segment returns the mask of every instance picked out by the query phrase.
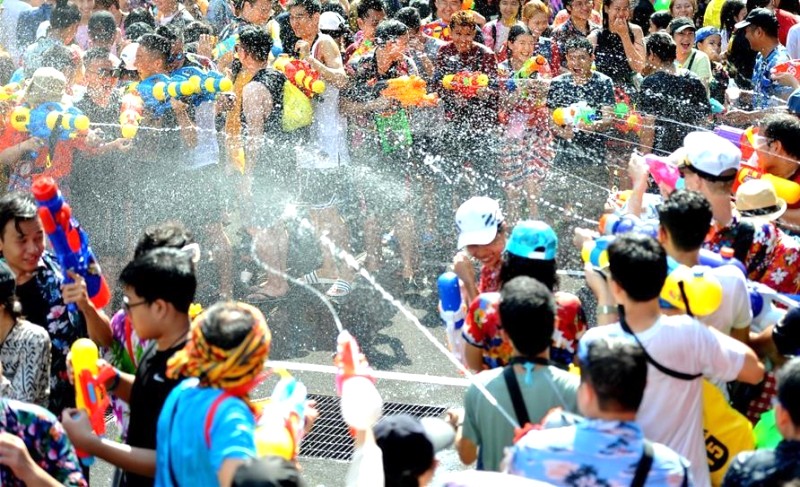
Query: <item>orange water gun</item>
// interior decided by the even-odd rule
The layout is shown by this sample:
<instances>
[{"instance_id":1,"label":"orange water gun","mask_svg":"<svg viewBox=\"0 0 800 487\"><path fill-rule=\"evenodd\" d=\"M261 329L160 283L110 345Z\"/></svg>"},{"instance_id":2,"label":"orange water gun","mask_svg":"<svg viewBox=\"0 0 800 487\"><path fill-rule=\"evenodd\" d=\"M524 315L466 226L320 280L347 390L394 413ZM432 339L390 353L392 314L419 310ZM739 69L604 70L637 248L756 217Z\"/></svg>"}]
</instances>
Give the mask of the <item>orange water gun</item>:
<instances>
[{"instance_id":1,"label":"orange water gun","mask_svg":"<svg viewBox=\"0 0 800 487\"><path fill-rule=\"evenodd\" d=\"M739 185L751 179L763 179L769 181L775 189L777 196L790 204L797 203L800 199L800 184L793 181L764 172L759 168L742 163L733 186L733 192L735 193Z\"/></svg>"},{"instance_id":2,"label":"orange water gun","mask_svg":"<svg viewBox=\"0 0 800 487\"><path fill-rule=\"evenodd\" d=\"M426 107L436 106L438 102L438 96L434 93L427 93L426 88L426 82L418 76L412 75L390 79L386 81L387 87L380 92L382 96L398 101L405 107L411 106Z\"/></svg>"},{"instance_id":3,"label":"orange water gun","mask_svg":"<svg viewBox=\"0 0 800 487\"><path fill-rule=\"evenodd\" d=\"M483 87L487 87L489 83L489 76L483 73L475 72L462 71L454 74L446 74L442 79L442 85L445 89L454 91L465 98L471 98L477 95L478 90Z\"/></svg>"},{"instance_id":4,"label":"orange water gun","mask_svg":"<svg viewBox=\"0 0 800 487\"><path fill-rule=\"evenodd\" d=\"M313 96L322 94L325 90L325 82L321 80L319 72L313 69L308 61L295 59L288 56L279 56L274 62L273 67L285 75L287 79L304 93L307 97L312 98Z\"/></svg>"},{"instance_id":5,"label":"orange water gun","mask_svg":"<svg viewBox=\"0 0 800 487\"><path fill-rule=\"evenodd\" d=\"M121 127L121 133L124 138L131 139L136 136L142 116L144 108L144 103L141 97L136 93L132 92L124 95L121 104L121 111L119 120Z\"/></svg>"}]
</instances>

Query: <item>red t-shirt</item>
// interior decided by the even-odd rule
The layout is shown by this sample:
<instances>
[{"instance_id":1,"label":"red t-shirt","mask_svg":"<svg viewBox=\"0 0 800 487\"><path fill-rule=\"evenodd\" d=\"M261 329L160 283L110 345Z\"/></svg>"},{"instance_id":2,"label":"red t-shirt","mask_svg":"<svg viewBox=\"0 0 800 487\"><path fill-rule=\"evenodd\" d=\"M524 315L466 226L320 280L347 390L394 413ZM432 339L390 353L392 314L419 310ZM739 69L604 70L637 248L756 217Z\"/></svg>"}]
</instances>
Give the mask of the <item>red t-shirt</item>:
<instances>
[{"instance_id":1,"label":"red t-shirt","mask_svg":"<svg viewBox=\"0 0 800 487\"><path fill-rule=\"evenodd\" d=\"M775 13L779 24L778 37L780 43L785 46L787 42L788 31L793 26L798 23L798 17L790 13L776 8Z\"/></svg>"},{"instance_id":2,"label":"red t-shirt","mask_svg":"<svg viewBox=\"0 0 800 487\"><path fill-rule=\"evenodd\" d=\"M16 172L18 176L26 177L30 175L31 177L48 176L53 178L57 181L69 175L71 171L74 151L78 150L91 152L91 148L87 147L83 138L60 140L56 142L52 158L49 158L49 151L46 141L43 147L38 150L37 156L30 169L23 169L20 174L19 167L12 167L12 172ZM5 127L0 136L0 151L21 143L30 138L29 134L15 130L10 125Z\"/></svg>"}]
</instances>

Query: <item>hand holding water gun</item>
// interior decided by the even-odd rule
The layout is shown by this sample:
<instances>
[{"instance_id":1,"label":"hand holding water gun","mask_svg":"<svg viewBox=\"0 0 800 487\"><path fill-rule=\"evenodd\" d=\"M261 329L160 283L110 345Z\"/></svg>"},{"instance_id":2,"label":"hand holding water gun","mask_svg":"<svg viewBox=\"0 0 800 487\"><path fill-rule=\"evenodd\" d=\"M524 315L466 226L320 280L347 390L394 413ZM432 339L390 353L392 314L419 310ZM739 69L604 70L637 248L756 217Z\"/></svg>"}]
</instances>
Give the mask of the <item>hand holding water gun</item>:
<instances>
[{"instance_id":1,"label":"hand holding water gun","mask_svg":"<svg viewBox=\"0 0 800 487\"><path fill-rule=\"evenodd\" d=\"M121 127L122 138L131 139L136 136L143 113L144 107L144 103L141 97L135 93L127 93L122 97L121 106L121 111L119 120Z\"/></svg>"},{"instance_id":2,"label":"hand holding water gun","mask_svg":"<svg viewBox=\"0 0 800 487\"><path fill-rule=\"evenodd\" d=\"M650 174L658 185L663 183L671 189L682 189L685 184L683 179L677 166L673 164L666 158L650 154L644 155L644 160L647 165Z\"/></svg>"},{"instance_id":3,"label":"hand holding water gun","mask_svg":"<svg viewBox=\"0 0 800 487\"><path fill-rule=\"evenodd\" d=\"M439 308L440 316L443 320L446 328L450 351L463 363L464 357L464 341L462 333L462 328L464 323L466 307L462 301L458 275L453 272L445 272L439 276L437 283L440 300L439 301Z\"/></svg>"},{"instance_id":4,"label":"hand holding water gun","mask_svg":"<svg viewBox=\"0 0 800 487\"><path fill-rule=\"evenodd\" d=\"M635 109L627 104L627 103L616 103L614 110L614 114L620 122L616 124L617 129L624 133L632 132L637 133L641 132L642 117Z\"/></svg>"},{"instance_id":5,"label":"hand holding water gun","mask_svg":"<svg viewBox=\"0 0 800 487\"><path fill-rule=\"evenodd\" d=\"M410 75L391 79L386 81L386 87L381 92L382 96L398 101L402 106L406 107L410 106L427 107L436 106L438 103L438 96L434 93L429 94L426 90L426 81L415 75Z\"/></svg>"},{"instance_id":6,"label":"hand holding water gun","mask_svg":"<svg viewBox=\"0 0 800 487\"><path fill-rule=\"evenodd\" d=\"M291 376L286 371L281 371L281 379L275 387L269 401L262 411L255 433L256 448L259 457L270 456L277 456L293 462L299 453L300 444L305 432L304 426L307 396L307 389L304 384Z\"/></svg>"},{"instance_id":7,"label":"hand holding water gun","mask_svg":"<svg viewBox=\"0 0 800 487\"><path fill-rule=\"evenodd\" d=\"M796 59L792 60L786 61L775 66L771 71L774 74L788 73L795 77L800 82L800 60Z\"/></svg>"},{"instance_id":8,"label":"hand holding water gun","mask_svg":"<svg viewBox=\"0 0 800 487\"><path fill-rule=\"evenodd\" d=\"M213 99L219 93L232 91L233 86L233 82L222 73L217 71L205 70L192 66L188 66L179 69L173 73L173 76L186 79L194 90L194 95L200 95L203 101ZM194 103L199 105L199 102Z\"/></svg>"},{"instance_id":9,"label":"hand holding water gun","mask_svg":"<svg viewBox=\"0 0 800 487\"><path fill-rule=\"evenodd\" d=\"M337 353L334 359L334 363L338 369L335 379L337 394L341 399L341 410L343 419L349 426L357 431L370 431L382 414L383 401L375 386L375 380L372 374L372 370L354 338L346 330L339 333L337 340Z\"/></svg>"},{"instance_id":10,"label":"hand holding water gun","mask_svg":"<svg viewBox=\"0 0 800 487\"><path fill-rule=\"evenodd\" d=\"M553 112L553 120L557 125L562 126L571 125L569 126L578 127L582 125L590 125L601 118L596 110L586 103L582 101L566 107L558 107Z\"/></svg>"},{"instance_id":11,"label":"hand holding water gun","mask_svg":"<svg viewBox=\"0 0 800 487\"><path fill-rule=\"evenodd\" d=\"M12 111L10 119L11 126L17 131L30 133L32 137L49 139L54 132L58 134L58 139L65 140L76 137L87 132L89 128L89 119L81 111L74 107L66 107L56 102L48 102L31 109L26 106L19 106Z\"/></svg>"},{"instance_id":12,"label":"hand holding water gun","mask_svg":"<svg viewBox=\"0 0 800 487\"><path fill-rule=\"evenodd\" d=\"M145 108L152 112L155 117L160 117L170 108L170 104L163 99L159 99L162 89L171 82L170 78L163 74L156 74L146 79L131 85L130 89L138 93L142 100Z\"/></svg>"},{"instance_id":13,"label":"hand holding water gun","mask_svg":"<svg viewBox=\"0 0 800 487\"><path fill-rule=\"evenodd\" d=\"M613 236L602 236L598 238L584 242L581 251L581 256L584 263L591 264L593 267L601 269L608 267L609 263L608 252L607 250L609 245L614 241L615 237Z\"/></svg>"},{"instance_id":14,"label":"hand holding water gun","mask_svg":"<svg viewBox=\"0 0 800 487\"><path fill-rule=\"evenodd\" d=\"M800 199L800 184L793 181L764 172L760 169L743 163L740 167L733 185L733 191L735 192L741 184L751 179L763 179L770 182L775 189L777 196L790 204L797 203Z\"/></svg>"},{"instance_id":15,"label":"hand holding water gun","mask_svg":"<svg viewBox=\"0 0 800 487\"><path fill-rule=\"evenodd\" d=\"M105 413L109 406L109 398L104 384L118 373L108 364L98 367L99 352L97 345L89 339L82 338L75 341L71 347L71 357L75 388L77 409L82 410L86 412L95 435L101 436L105 434ZM77 450L78 456L84 466L89 466L93 464L94 458L79 450Z\"/></svg>"},{"instance_id":16,"label":"hand holding water gun","mask_svg":"<svg viewBox=\"0 0 800 487\"><path fill-rule=\"evenodd\" d=\"M517 79L525 79L530 78L537 73L541 75L549 74L549 67L546 58L541 55L536 55L525 61L520 70L515 73L513 77Z\"/></svg>"},{"instance_id":17,"label":"hand holding water gun","mask_svg":"<svg viewBox=\"0 0 800 487\"><path fill-rule=\"evenodd\" d=\"M32 192L37 204L39 217L64 274L64 284L73 283L68 271L78 274L85 280L89 299L96 308L100 309L106 306L110 300L110 292L99 265L89 245L88 237L77 221L72 218L72 211L70 207L64 200L54 180L48 177L35 179L32 188ZM76 310L75 303L69 303L69 309Z\"/></svg>"},{"instance_id":18,"label":"hand holding water gun","mask_svg":"<svg viewBox=\"0 0 800 487\"><path fill-rule=\"evenodd\" d=\"M479 89L488 87L489 83L489 76L483 73L475 72L462 71L454 74L446 74L442 79L442 86L446 89L452 91L465 98L474 98L478 93Z\"/></svg>"},{"instance_id":19,"label":"hand holding water gun","mask_svg":"<svg viewBox=\"0 0 800 487\"><path fill-rule=\"evenodd\" d=\"M324 93L326 86L324 81L320 79L320 73L313 69L308 61L296 59L286 56L281 56L273 63L273 68L283 73L289 81L302 91L309 98Z\"/></svg>"}]
</instances>

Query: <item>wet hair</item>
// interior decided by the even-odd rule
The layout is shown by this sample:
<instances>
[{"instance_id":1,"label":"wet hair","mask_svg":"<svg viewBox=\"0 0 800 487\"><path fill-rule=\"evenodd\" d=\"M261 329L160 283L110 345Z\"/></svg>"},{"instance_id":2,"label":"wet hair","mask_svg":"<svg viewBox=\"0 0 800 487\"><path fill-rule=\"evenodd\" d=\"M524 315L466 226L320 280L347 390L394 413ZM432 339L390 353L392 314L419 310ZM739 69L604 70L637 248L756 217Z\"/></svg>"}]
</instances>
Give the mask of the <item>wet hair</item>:
<instances>
[{"instance_id":1,"label":"wet hair","mask_svg":"<svg viewBox=\"0 0 800 487\"><path fill-rule=\"evenodd\" d=\"M651 14L649 20L659 29L666 29L673 18L669 11L661 11Z\"/></svg>"},{"instance_id":2,"label":"wet hair","mask_svg":"<svg viewBox=\"0 0 800 487\"><path fill-rule=\"evenodd\" d=\"M322 6L319 0L292 0L290 4L289 3L289 8L300 7L304 9L309 15L311 15L322 12Z\"/></svg>"},{"instance_id":3,"label":"wet hair","mask_svg":"<svg viewBox=\"0 0 800 487\"><path fill-rule=\"evenodd\" d=\"M597 397L599 409L608 412L612 411L621 412L636 412L641 404L646 386L648 366L647 361L643 348L635 341L610 336L596 339L586 345L587 350L585 360L581 360L580 366L581 380L591 386Z\"/></svg>"},{"instance_id":4,"label":"wet hair","mask_svg":"<svg viewBox=\"0 0 800 487\"><path fill-rule=\"evenodd\" d=\"M14 221L14 227L18 233L22 233L20 223L34 220L38 217L36 204L33 198L29 193L16 192L12 192L0 197L0 241L4 238L5 229L8 223Z\"/></svg>"},{"instance_id":5,"label":"wet hair","mask_svg":"<svg viewBox=\"0 0 800 487\"><path fill-rule=\"evenodd\" d=\"M392 19L382 21L376 28L375 35L375 44L379 46L384 46L389 42L397 39L407 34L409 30L408 26L398 20Z\"/></svg>"},{"instance_id":6,"label":"wet hair","mask_svg":"<svg viewBox=\"0 0 800 487\"><path fill-rule=\"evenodd\" d=\"M357 18L361 19L365 19L369 14L370 10L381 12L385 12L386 10L384 3L380 0L361 0L356 7Z\"/></svg>"},{"instance_id":7,"label":"wet hair","mask_svg":"<svg viewBox=\"0 0 800 487\"><path fill-rule=\"evenodd\" d=\"M272 46L272 40L268 32L261 28L253 26L246 26L239 34L239 44L244 51L249 55L253 56L258 62L266 62L269 58L270 53Z\"/></svg>"},{"instance_id":8,"label":"wet hair","mask_svg":"<svg viewBox=\"0 0 800 487\"><path fill-rule=\"evenodd\" d=\"M579 50L583 50L587 51L590 55L594 55L594 48L591 42L587 38L583 37L575 37L567 41L565 48L565 55L569 54L572 51Z\"/></svg>"},{"instance_id":9,"label":"wet hair","mask_svg":"<svg viewBox=\"0 0 800 487\"><path fill-rule=\"evenodd\" d=\"M172 248L180 250L194 242L191 232L181 223L177 222L168 222L157 225L148 227L138 242L134 250L134 258L138 258L151 251L158 248Z\"/></svg>"},{"instance_id":10,"label":"wet hair","mask_svg":"<svg viewBox=\"0 0 800 487\"><path fill-rule=\"evenodd\" d=\"M110 52L107 48L95 47L91 48L85 53L83 61L85 65L95 61L111 61Z\"/></svg>"},{"instance_id":11,"label":"wet hair","mask_svg":"<svg viewBox=\"0 0 800 487\"><path fill-rule=\"evenodd\" d=\"M172 305L178 312L187 313L195 295L197 284L194 266L190 258L186 253L174 248L158 248L143 254L130 262L123 270L120 276L120 282L125 286L131 287L137 295L141 297L148 303L152 303L160 299Z\"/></svg>"},{"instance_id":12,"label":"wet hair","mask_svg":"<svg viewBox=\"0 0 800 487\"><path fill-rule=\"evenodd\" d=\"M106 42L112 41L116 35L117 31L116 21L111 13L107 11L97 11L92 13L88 22L88 32L90 37L93 41Z\"/></svg>"},{"instance_id":13,"label":"wet hair","mask_svg":"<svg viewBox=\"0 0 800 487\"><path fill-rule=\"evenodd\" d=\"M134 24L138 22L142 22L150 26L151 28L155 29L156 25L155 19L151 13L147 9L139 7L134 9L124 18L123 23L126 32L130 25Z\"/></svg>"},{"instance_id":14,"label":"wet hair","mask_svg":"<svg viewBox=\"0 0 800 487\"><path fill-rule=\"evenodd\" d=\"M666 63L670 63L675 61L677 54L677 48L674 40L671 36L664 32L656 32L649 35L645 40L646 54L648 55L652 54L662 62Z\"/></svg>"},{"instance_id":15,"label":"wet hair","mask_svg":"<svg viewBox=\"0 0 800 487\"><path fill-rule=\"evenodd\" d=\"M156 28L154 33L164 38L169 41L171 47L173 47L178 43L183 41L183 31L168 25L164 25Z\"/></svg>"},{"instance_id":16,"label":"wet hair","mask_svg":"<svg viewBox=\"0 0 800 487\"><path fill-rule=\"evenodd\" d=\"M203 21L193 21L183 30L184 42L188 44L191 43L198 42L201 35L211 35L215 34L213 26Z\"/></svg>"},{"instance_id":17,"label":"wet hair","mask_svg":"<svg viewBox=\"0 0 800 487\"><path fill-rule=\"evenodd\" d=\"M773 114L768 116L761 122L760 126L764 137L775 140L780 142L784 150L790 156L795 160L800 159L800 120L795 116L784 113L782 114Z\"/></svg>"},{"instance_id":18,"label":"wet hair","mask_svg":"<svg viewBox=\"0 0 800 487\"><path fill-rule=\"evenodd\" d=\"M127 27L125 33L126 38L136 43L141 36L148 34L153 34L154 30L152 26L143 22L137 22Z\"/></svg>"},{"instance_id":19,"label":"wet hair","mask_svg":"<svg viewBox=\"0 0 800 487\"><path fill-rule=\"evenodd\" d=\"M221 302L213 305L204 312L200 326L207 343L225 350L231 350L240 345L257 324L258 320L246 308L231 302Z\"/></svg>"},{"instance_id":20,"label":"wet hair","mask_svg":"<svg viewBox=\"0 0 800 487\"><path fill-rule=\"evenodd\" d=\"M406 25L408 29L415 32L419 30L421 26L421 18L420 14L417 9L410 7L405 7L398 10L395 15L394 18L399 21Z\"/></svg>"},{"instance_id":21,"label":"wet hair","mask_svg":"<svg viewBox=\"0 0 800 487\"><path fill-rule=\"evenodd\" d=\"M746 8L745 0L726 0L721 8L720 16L721 26L730 36L733 32L737 21L736 19L741 10Z\"/></svg>"},{"instance_id":22,"label":"wet hair","mask_svg":"<svg viewBox=\"0 0 800 487\"><path fill-rule=\"evenodd\" d=\"M120 11L119 0L95 0L95 8L99 10L103 10L110 11L110 8L113 7Z\"/></svg>"},{"instance_id":23,"label":"wet hair","mask_svg":"<svg viewBox=\"0 0 800 487\"><path fill-rule=\"evenodd\" d=\"M50 67L66 74L65 71L75 71L77 62L79 62L80 58L76 56L72 50L63 45L55 45L43 53L41 63L41 67Z\"/></svg>"},{"instance_id":24,"label":"wet hair","mask_svg":"<svg viewBox=\"0 0 800 487\"><path fill-rule=\"evenodd\" d=\"M526 3L525 3L521 10L521 16L523 20L526 24L534 15L539 14L545 14L549 20L551 12L549 6L540 0L530 0Z\"/></svg>"},{"instance_id":25,"label":"wet hair","mask_svg":"<svg viewBox=\"0 0 800 487\"><path fill-rule=\"evenodd\" d=\"M546 286L532 277L524 276L519 276L505 283L500 292L501 297L498 309L501 325L516 349L524 356L533 357L548 349L554 329L556 314L556 305L553 295Z\"/></svg>"},{"instance_id":26,"label":"wet hair","mask_svg":"<svg viewBox=\"0 0 800 487\"><path fill-rule=\"evenodd\" d=\"M777 373L777 397L781 405L789 414L795 426L800 426L800 357L795 357L780 368Z\"/></svg>"},{"instance_id":27,"label":"wet hair","mask_svg":"<svg viewBox=\"0 0 800 487\"><path fill-rule=\"evenodd\" d=\"M698 250L703 243L711 225L712 213L710 203L700 192L685 190L676 190L658 207L660 224L668 233L672 243L679 250L688 252Z\"/></svg>"},{"instance_id":28,"label":"wet hair","mask_svg":"<svg viewBox=\"0 0 800 487\"><path fill-rule=\"evenodd\" d=\"M639 234L627 233L617 237L608 248L609 261L612 278L628 295L633 301L644 302L658 298L667 276L667 263L666 252L654 238Z\"/></svg>"},{"instance_id":29,"label":"wet hair","mask_svg":"<svg viewBox=\"0 0 800 487\"><path fill-rule=\"evenodd\" d=\"M171 55L171 43L168 39L156 34L145 34L139 38L137 42L139 43L140 47L157 54L161 57L165 64Z\"/></svg>"},{"instance_id":30,"label":"wet hair","mask_svg":"<svg viewBox=\"0 0 800 487\"><path fill-rule=\"evenodd\" d=\"M512 26L509 32L507 40L508 44L515 42L517 38L523 35L532 35L531 31L527 26L518 24L513 26Z\"/></svg>"},{"instance_id":31,"label":"wet hair","mask_svg":"<svg viewBox=\"0 0 800 487\"><path fill-rule=\"evenodd\" d=\"M478 27L471 10L461 10L452 15L449 25L451 30L457 27L470 27L474 29Z\"/></svg>"},{"instance_id":32,"label":"wet hair","mask_svg":"<svg viewBox=\"0 0 800 487\"><path fill-rule=\"evenodd\" d=\"M57 0L55 6L51 12L50 21L51 28L57 30L62 30L73 26L79 23L81 19L81 15L77 6L73 3L66 0Z\"/></svg>"},{"instance_id":33,"label":"wet hair","mask_svg":"<svg viewBox=\"0 0 800 487\"><path fill-rule=\"evenodd\" d=\"M505 283L519 276L528 276L536 279L547 287L551 292L555 290L558 284L557 271L557 265L555 259L551 260L531 259L504 252L499 278L501 283Z\"/></svg>"},{"instance_id":34,"label":"wet hair","mask_svg":"<svg viewBox=\"0 0 800 487\"><path fill-rule=\"evenodd\" d=\"M432 15L432 11L431 4L423 0L412 0L409 2L409 6L417 10L421 19L425 19Z\"/></svg>"}]
</instances>

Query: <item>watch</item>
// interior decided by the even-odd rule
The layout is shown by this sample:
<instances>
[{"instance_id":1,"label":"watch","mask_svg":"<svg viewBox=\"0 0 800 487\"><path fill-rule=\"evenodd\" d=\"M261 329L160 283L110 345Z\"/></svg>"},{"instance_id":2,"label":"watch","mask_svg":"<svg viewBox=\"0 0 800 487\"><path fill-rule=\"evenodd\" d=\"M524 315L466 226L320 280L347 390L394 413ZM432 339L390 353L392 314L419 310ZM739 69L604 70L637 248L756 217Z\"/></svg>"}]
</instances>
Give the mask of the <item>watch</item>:
<instances>
[{"instance_id":1,"label":"watch","mask_svg":"<svg viewBox=\"0 0 800 487\"><path fill-rule=\"evenodd\" d=\"M597 314L600 315L617 314L618 312L617 306L607 305L598 305L597 308Z\"/></svg>"}]
</instances>

